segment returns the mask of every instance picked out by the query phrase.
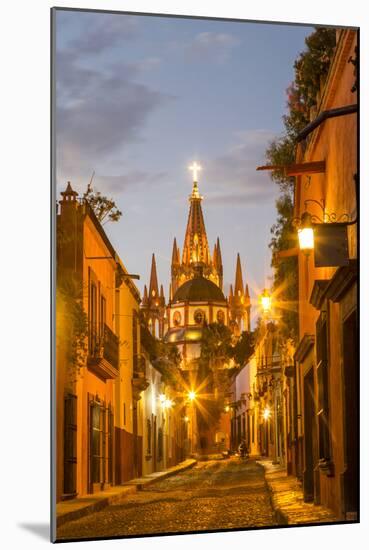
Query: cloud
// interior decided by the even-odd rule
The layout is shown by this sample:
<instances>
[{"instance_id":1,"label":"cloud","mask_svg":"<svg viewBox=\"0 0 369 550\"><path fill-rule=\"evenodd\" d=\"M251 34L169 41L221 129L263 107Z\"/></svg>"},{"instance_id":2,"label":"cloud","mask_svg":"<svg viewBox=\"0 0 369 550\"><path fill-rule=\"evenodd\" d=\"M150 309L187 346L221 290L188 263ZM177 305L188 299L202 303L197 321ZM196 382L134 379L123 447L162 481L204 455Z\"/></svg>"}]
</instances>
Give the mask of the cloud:
<instances>
[{"instance_id":1,"label":"cloud","mask_svg":"<svg viewBox=\"0 0 369 550\"><path fill-rule=\"evenodd\" d=\"M154 185L161 182L168 174L164 171L155 173L151 173L141 170L134 170L125 174L115 175L95 175L92 186L93 188L95 184L98 190L104 193L112 192L117 194L125 190L130 187L136 187L144 185Z\"/></svg>"},{"instance_id":2,"label":"cloud","mask_svg":"<svg viewBox=\"0 0 369 550\"><path fill-rule=\"evenodd\" d=\"M225 61L229 56L231 50L240 43L239 39L230 34L213 32L202 32L197 34L191 42L185 46L185 51L187 56L192 59L197 59L201 60L206 59L213 59L219 62Z\"/></svg>"},{"instance_id":3,"label":"cloud","mask_svg":"<svg viewBox=\"0 0 369 550\"><path fill-rule=\"evenodd\" d=\"M79 36L70 42L70 46L81 54L95 55L107 50L121 45L128 40L138 37L138 28L137 17L125 15L109 14L99 14L98 18L95 14L85 14L82 15L83 29Z\"/></svg>"},{"instance_id":4,"label":"cloud","mask_svg":"<svg viewBox=\"0 0 369 550\"><path fill-rule=\"evenodd\" d=\"M69 50L58 52L56 59L56 133L57 171L58 179L64 178L71 179L77 174L85 180L94 170L101 172L108 162L128 144L138 140L142 129L151 113L173 98L136 81L141 68L131 63L127 65L120 63L119 67L90 68L83 64L77 52Z\"/></svg>"},{"instance_id":5,"label":"cloud","mask_svg":"<svg viewBox=\"0 0 369 550\"><path fill-rule=\"evenodd\" d=\"M229 204L260 204L267 200L275 198L277 194L276 186L271 183L268 173L256 171L257 166L264 163L264 155L268 144L275 137L274 133L264 130L252 130L236 133L237 142L223 154L213 159L208 159L206 163L204 173L209 189L206 194L207 203L216 205Z\"/></svg>"}]
</instances>

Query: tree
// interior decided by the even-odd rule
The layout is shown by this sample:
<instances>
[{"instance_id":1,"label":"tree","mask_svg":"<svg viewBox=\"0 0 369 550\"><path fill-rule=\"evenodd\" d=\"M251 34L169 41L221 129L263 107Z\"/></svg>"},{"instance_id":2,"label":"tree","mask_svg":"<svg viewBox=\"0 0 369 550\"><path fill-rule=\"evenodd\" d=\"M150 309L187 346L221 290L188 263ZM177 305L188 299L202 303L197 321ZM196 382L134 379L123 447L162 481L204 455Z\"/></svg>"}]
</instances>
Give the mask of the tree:
<instances>
[{"instance_id":1,"label":"tree","mask_svg":"<svg viewBox=\"0 0 369 550\"><path fill-rule=\"evenodd\" d=\"M164 342L155 338L150 332L142 316L140 328L141 332L141 343L148 354L151 362L154 367L162 375L162 379L164 383L179 391L183 391L185 384L180 367L182 358L177 346L174 343Z\"/></svg>"},{"instance_id":2,"label":"tree","mask_svg":"<svg viewBox=\"0 0 369 550\"><path fill-rule=\"evenodd\" d=\"M98 220L101 224L109 222L109 221L114 222L118 221L122 215L122 212L118 208L114 200L103 195L98 191L93 190L90 184L89 184L86 191L82 197L88 202L95 214Z\"/></svg>"},{"instance_id":3,"label":"tree","mask_svg":"<svg viewBox=\"0 0 369 550\"><path fill-rule=\"evenodd\" d=\"M238 368L230 367L231 361L233 357L232 336L231 330L223 324L217 323L205 324L203 328L201 348L201 354L199 360L197 385L201 387L201 392L205 401L204 407L199 409L199 413L197 417L199 431L202 432L208 428L217 424L221 414L224 409L224 395L228 390L231 377Z\"/></svg>"},{"instance_id":4,"label":"tree","mask_svg":"<svg viewBox=\"0 0 369 550\"><path fill-rule=\"evenodd\" d=\"M63 339L62 345L66 344L67 358L67 378L66 383L72 385L76 382L81 370L86 364L88 348L88 318L83 306L83 289L80 281L71 270L62 274L58 273L56 295L57 303L57 321L59 328L56 336Z\"/></svg>"},{"instance_id":5,"label":"tree","mask_svg":"<svg viewBox=\"0 0 369 550\"><path fill-rule=\"evenodd\" d=\"M233 348L233 357L236 364L241 367L247 363L254 351L254 333L243 331L238 340Z\"/></svg>"},{"instance_id":6,"label":"tree","mask_svg":"<svg viewBox=\"0 0 369 550\"><path fill-rule=\"evenodd\" d=\"M287 113L283 118L285 130L283 134L269 144L265 154L268 164L277 165L287 165L295 162L296 146L296 135L309 123L311 109L317 105L317 98L328 72L335 45L335 29L318 28L305 39L307 49L299 55L294 64L295 77L293 82L287 90ZM272 251L272 260L271 264L274 269L273 291L278 295L278 301L288 303L289 307L285 309L279 309L281 323L281 329L286 337L295 339L297 335L297 306L298 292L297 261L296 257L289 257L279 261L278 252L297 246L297 235L291 224L293 212L294 178L287 176L280 170L273 170L270 175L272 180L280 187L280 197L276 200L277 218L271 229L272 238L269 245Z\"/></svg>"}]
</instances>

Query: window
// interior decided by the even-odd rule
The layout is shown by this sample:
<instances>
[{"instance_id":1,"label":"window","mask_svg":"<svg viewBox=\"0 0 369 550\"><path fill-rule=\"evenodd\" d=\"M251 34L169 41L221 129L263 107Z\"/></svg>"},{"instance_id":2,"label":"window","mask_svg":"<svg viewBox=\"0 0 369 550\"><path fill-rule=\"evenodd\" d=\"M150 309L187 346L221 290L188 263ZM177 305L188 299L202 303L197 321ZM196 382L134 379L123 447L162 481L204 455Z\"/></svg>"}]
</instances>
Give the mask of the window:
<instances>
[{"instance_id":1,"label":"window","mask_svg":"<svg viewBox=\"0 0 369 550\"><path fill-rule=\"evenodd\" d=\"M100 299L100 335L103 339L104 335L104 326L106 323L106 300L104 296L101 296Z\"/></svg>"},{"instance_id":2,"label":"window","mask_svg":"<svg viewBox=\"0 0 369 550\"><path fill-rule=\"evenodd\" d=\"M89 305L89 331L90 335L89 344L89 351L91 355L95 355L98 351L98 347L97 316L97 287L95 283L91 282L90 286Z\"/></svg>"},{"instance_id":3,"label":"window","mask_svg":"<svg viewBox=\"0 0 369 550\"><path fill-rule=\"evenodd\" d=\"M113 483L113 450L114 424L113 411L111 405L106 408L105 403L101 402L96 398L90 397L89 406L89 424L90 440L89 444L90 456L89 464L90 476L90 484L99 483Z\"/></svg>"},{"instance_id":4,"label":"window","mask_svg":"<svg viewBox=\"0 0 369 550\"><path fill-rule=\"evenodd\" d=\"M113 449L114 427L114 418L112 408L109 404L107 411L107 439L108 461L108 477L107 482L112 483L113 481Z\"/></svg>"},{"instance_id":5,"label":"window","mask_svg":"<svg viewBox=\"0 0 369 550\"><path fill-rule=\"evenodd\" d=\"M101 460L102 456L101 441L101 426L100 403L93 400L90 404L90 477L91 483L99 483L101 480Z\"/></svg>"},{"instance_id":6,"label":"window","mask_svg":"<svg viewBox=\"0 0 369 550\"><path fill-rule=\"evenodd\" d=\"M328 338L327 315L325 311L322 311L316 324L316 345L317 367L318 395L317 414L318 418L319 440L319 456L320 460L329 460L330 456L329 425L328 402Z\"/></svg>"},{"instance_id":7,"label":"window","mask_svg":"<svg viewBox=\"0 0 369 550\"><path fill-rule=\"evenodd\" d=\"M158 460L160 463L163 459L163 429L160 427L158 430Z\"/></svg>"},{"instance_id":8,"label":"window","mask_svg":"<svg viewBox=\"0 0 369 550\"><path fill-rule=\"evenodd\" d=\"M65 495L75 495L77 490L76 481L77 453L77 395L68 394L65 398L64 403L64 486L63 490Z\"/></svg>"},{"instance_id":9,"label":"window","mask_svg":"<svg viewBox=\"0 0 369 550\"><path fill-rule=\"evenodd\" d=\"M181 323L181 313L179 311L175 311L173 315L173 322L174 326L179 326Z\"/></svg>"},{"instance_id":10,"label":"window","mask_svg":"<svg viewBox=\"0 0 369 550\"><path fill-rule=\"evenodd\" d=\"M199 309L195 311L194 316L194 320L196 324L201 324L204 322L205 318L205 314L203 310Z\"/></svg>"},{"instance_id":11,"label":"window","mask_svg":"<svg viewBox=\"0 0 369 550\"><path fill-rule=\"evenodd\" d=\"M217 322L220 324L224 324L225 319L225 315L223 311L222 310L218 310L217 313Z\"/></svg>"},{"instance_id":12,"label":"window","mask_svg":"<svg viewBox=\"0 0 369 550\"><path fill-rule=\"evenodd\" d=\"M136 310L133 310L132 317L132 342L133 364L133 371L137 373L138 365L138 314Z\"/></svg>"},{"instance_id":13,"label":"window","mask_svg":"<svg viewBox=\"0 0 369 550\"><path fill-rule=\"evenodd\" d=\"M150 419L147 419L147 427L146 431L147 439L147 455L150 456L151 456L152 438L152 430L151 423Z\"/></svg>"}]
</instances>

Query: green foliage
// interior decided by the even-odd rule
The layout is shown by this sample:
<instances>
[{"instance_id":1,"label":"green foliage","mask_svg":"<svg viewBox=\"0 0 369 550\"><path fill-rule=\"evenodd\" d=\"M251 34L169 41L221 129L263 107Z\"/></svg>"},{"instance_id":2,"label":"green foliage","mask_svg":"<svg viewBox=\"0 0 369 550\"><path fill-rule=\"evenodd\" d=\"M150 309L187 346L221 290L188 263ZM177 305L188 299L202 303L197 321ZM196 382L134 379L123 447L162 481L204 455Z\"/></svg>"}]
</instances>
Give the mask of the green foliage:
<instances>
[{"instance_id":1,"label":"green foliage","mask_svg":"<svg viewBox=\"0 0 369 550\"><path fill-rule=\"evenodd\" d=\"M328 72L335 45L335 29L319 28L305 39L307 49L299 55L294 64L295 77L294 81L287 90L287 104L288 112L283 118L285 129L284 134L270 143L266 151L266 161L272 165L287 165L295 162L295 141L297 134L310 122L310 109L316 105L319 92ZM278 301L287 302L288 307L279 310L281 327L286 337L297 338L297 303L298 295L297 258L293 257L278 259L278 252L298 246L296 232L292 226L294 182L294 178L289 177L279 170L273 170L270 177L280 188L281 194L276 203L277 219L271 230L272 237L269 245L272 251L272 265L274 269L274 276L273 289L278 296Z\"/></svg>"},{"instance_id":2,"label":"green foliage","mask_svg":"<svg viewBox=\"0 0 369 550\"><path fill-rule=\"evenodd\" d=\"M232 332L228 327L220 323L211 323L204 325L203 329L200 362L211 366L212 369L224 368L224 366L228 364L233 355L232 351Z\"/></svg>"},{"instance_id":3,"label":"green foliage","mask_svg":"<svg viewBox=\"0 0 369 550\"><path fill-rule=\"evenodd\" d=\"M70 331L67 339L68 345L68 363L69 377L72 382L75 382L78 374L80 373L80 369L86 365L86 361L88 348L87 340L88 336L88 319L83 307L83 289L79 280L71 273L65 273L61 281L59 277L57 288L57 298L58 308L64 312L64 320L66 329Z\"/></svg>"},{"instance_id":4,"label":"green foliage","mask_svg":"<svg viewBox=\"0 0 369 550\"><path fill-rule=\"evenodd\" d=\"M147 352L154 368L158 370L162 376L163 383L170 385L173 389L182 390L184 383L183 377L180 368L182 357L176 345L172 343L167 343L157 339L152 335L146 325L145 321L141 317L141 344Z\"/></svg>"},{"instance_id":5,"label":"green foliage","mask_svg":"<svg viewBox=\"0 0 369 550\"><path fill-rule=\"evenodd\" d=\"M94 191L90 185L88 185L87 189L83 196L83 197L88 203L91 207L100 223L115 222L119 220L122 215L122 213L118 208L114 200L103 195L98 191Z\"/></svg>"},{"instance_id":6,"label":"green foliage","mask_svg":"<svg viewBox=\"0 0 369 550\"><path fill-rule=\"evenodd\" d=\"M201 387L201 393L207 397L204 400L204 408L199 410L198 419L198 427L200 432L209 427L216 425L219 421L220 415L224 409L224 394L228 390L231 377L237 372L237 368L229 368L229 365L234 355L234 349L232 345L233 336L231 331L227 326L218 323L204 324L202 338L201 353L199 361L197 385Z\"/></svg>"},{"instance_id":7,"label":"green foliage","mask_svg":"<svg viewBox=\"0 0 369 550\"><path fill-rule=\"evenodd\" d=\"M291 136L285 135L278 138L271 142L268 147L265 154L266 158L268 164L277 165L288 165L295 161L295 143ZM270 174L272 180L279 185L282 193L291 193L293 190L294 179L285 175L283 171L279 170L273 170Z\"/></svg>"},{"instance_id":8,"label":"green foliage","mask_svg":"<svg viewBox=\"0 0 369 550\"><path fill-rule=\"evenodd\" d=\"M243 331L233 348L233 357L236 364L241 367L247 363L254 351L254 334L249 332Z\"/></svg>"}]
</instances>

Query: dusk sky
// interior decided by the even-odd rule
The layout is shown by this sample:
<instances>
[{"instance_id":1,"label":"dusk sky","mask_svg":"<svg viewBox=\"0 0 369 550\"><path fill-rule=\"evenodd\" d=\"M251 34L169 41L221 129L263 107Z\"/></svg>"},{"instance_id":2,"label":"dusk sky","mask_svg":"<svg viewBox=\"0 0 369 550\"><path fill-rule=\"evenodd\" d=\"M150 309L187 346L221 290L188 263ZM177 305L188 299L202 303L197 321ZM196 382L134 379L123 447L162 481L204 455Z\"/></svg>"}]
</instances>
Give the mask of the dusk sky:
<instances>
[{"instance_id":1,"label":"dusk sky","mask_svg":"<svg viewBox=\"0 0 369 550\"><path fill-rule=\"evenodd\" d=\"M194 159L202 165L198 186L205 199L202 203L211 253L216 237L220 238L224 268L224 289L227 295L234 278L237 251L241 255L244 277L254 298L256 290L269 285L268 278L271 274L269 249L270 229L276 218L275 201L279 190L266 172L256 172L256 166L265 163L264 153L269 142L283 130L282 117L286 109L286 90L293 78L293 62L304 47L304 38L314 30L310 27L96 13L58 11L56 17L56 69L57 89L56 100L57 192L63 191L69 179L77 192L84 192L94 170L93 188L115 199L123 214L119 222L105 225L106 232L130 273L140 273L139 289L148 282L152 251L156 254L159 280L168 299L172 245L175 236L182 252L192 181L188 167Z\"/></svg>"}]
</instances>

